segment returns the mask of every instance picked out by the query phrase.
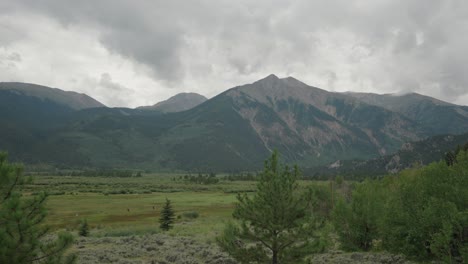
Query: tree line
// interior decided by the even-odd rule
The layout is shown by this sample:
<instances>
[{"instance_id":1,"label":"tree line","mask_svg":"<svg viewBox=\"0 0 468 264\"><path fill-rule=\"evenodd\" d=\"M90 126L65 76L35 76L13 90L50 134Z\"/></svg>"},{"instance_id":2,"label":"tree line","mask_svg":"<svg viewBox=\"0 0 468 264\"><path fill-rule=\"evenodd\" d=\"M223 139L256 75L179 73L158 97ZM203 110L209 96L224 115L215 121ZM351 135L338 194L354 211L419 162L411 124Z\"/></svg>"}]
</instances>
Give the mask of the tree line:
<instances>
[{"instance_id":1,"label":"tree line","mask_svg":"<svg viewBox=\"0 0 468 264\"><path fill-rule=\"evenodd\" d=\"M198 173L196 176L188 175L181 176L178 178L186 182L205 185L211 184L215 184L219 182L219 178L217 177L215 173L212 172L207 174Z\"/></svg>"},{"instance_id":2,"label":"tree line","mask_svg":"<svg viewBox=\"0 0 468 264\"><path fill-rule=\"evenodd\" d=\"M129 177L142 177L142 173L140 171L122 170L114 170L103 169L99 170L93 170L79 171L57 172L56 174L59 176L70 176L75 177L73 176L88 177L120 177L124 178Z\"/></svg>"},{"instance_id":3,"label":"tree line","mask_svg":"<svg viewBox=\"0 0 468 264\"><path fill-rule=\"evenodd\" d=\"M332 233L337 234L342 249L349 251L374 251L385 250L393 253L406 255L408 258L420 261L440 260L449 263L463 263L468 261L468 152L460 149L455 157L455 162L449 163L442 161L433 163L427 166L405 170L396 175L390 175L381 179L367 180L360 183L330 182L330 186L302 188L297 184L300 174L298 169L279 164L276 152L266 161L263 172L259 175L256 194L239 194L233 215L234 221L227 224L222 234L218 239L218 245L241 263L301 263L314 253L323 250L327 243L326 230L331 222Z\"/></svg>"}]
</instances>

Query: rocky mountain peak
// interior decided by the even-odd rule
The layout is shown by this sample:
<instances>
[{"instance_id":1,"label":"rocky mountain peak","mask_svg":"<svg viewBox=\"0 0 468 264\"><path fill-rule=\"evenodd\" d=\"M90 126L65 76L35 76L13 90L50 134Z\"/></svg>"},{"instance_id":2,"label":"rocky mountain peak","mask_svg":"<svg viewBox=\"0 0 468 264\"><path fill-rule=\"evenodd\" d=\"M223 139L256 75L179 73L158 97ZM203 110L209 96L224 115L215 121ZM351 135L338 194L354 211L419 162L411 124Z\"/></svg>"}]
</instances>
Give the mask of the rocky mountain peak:
<instances>
[{"instance_id":1,"label":"rocky mountain peak","mask_svg":"<svg viewBox=\"0 0 468 264\"><path fill-rule=\"evenodd\" d=\"M180 93L173 96L166 100L159 102L152 106L147 106L139 107L139 109L156 110L163 112L178 112L187 110L197 106L207 100L207 98L199 94L195 93Z\"/></svg>"}]
</instances>

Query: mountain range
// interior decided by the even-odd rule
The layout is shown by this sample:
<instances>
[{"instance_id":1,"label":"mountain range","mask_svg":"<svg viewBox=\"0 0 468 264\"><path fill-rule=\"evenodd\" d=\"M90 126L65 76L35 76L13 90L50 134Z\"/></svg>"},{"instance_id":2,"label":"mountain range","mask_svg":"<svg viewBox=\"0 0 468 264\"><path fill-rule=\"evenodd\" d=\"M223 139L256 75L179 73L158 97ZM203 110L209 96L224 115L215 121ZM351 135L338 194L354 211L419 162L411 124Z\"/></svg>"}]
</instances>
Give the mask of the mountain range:
<instances>
[{"instance_id":1,"label":"mountain range","mask_svg":"<svg viewBox=\"0 0 468 264\"><path fill-rule=\"evenodd\" d=\"M418 141L441 134L456 134L468 132L468 107L451 104L419 94L385 95L354 93L334 93L311 86L291 77L281 78L271 75L256 82L232 88L208 100L195 95L176 96L154 106L134 109L122 108L108 108L88 96L30 84L12 83L0 83L0 112L5 114L1 115L0 148L8 151L12 159L30 164L46 164L62 168L118 168L160 170L209 170L219 172L254 170L261 169L264 160L273 149L277 149L286 162L296 163L305 168L327 166L338 161L374 159L395 153L407 142ZM192 109L184 97L193 102Z\"/></svg>"}]
</instances>

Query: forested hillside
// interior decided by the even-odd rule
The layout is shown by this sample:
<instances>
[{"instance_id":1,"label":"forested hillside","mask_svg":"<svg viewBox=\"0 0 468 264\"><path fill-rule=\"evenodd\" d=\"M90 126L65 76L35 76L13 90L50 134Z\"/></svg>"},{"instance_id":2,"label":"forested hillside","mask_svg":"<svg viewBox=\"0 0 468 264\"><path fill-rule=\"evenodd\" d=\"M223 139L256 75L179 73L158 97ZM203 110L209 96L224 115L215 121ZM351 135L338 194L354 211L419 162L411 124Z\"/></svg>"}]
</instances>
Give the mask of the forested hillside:
<instances>
[{"instance_id":1,"label":"forested hillside","mask_svg":"<svg viewBox=\"0 0 468 264\"><path fill-rule=\"evenodd\" d=\"M394 153L407 143L417 141L443 133L466 132L468 120L465 107L453 105L419 95L409 95L398 102L387 96L335 93L309 86L291 77L282 79L272 75L253 83L232 88L205 102L185 111L172 113L162 110L108 108L86 96L40 86L4 83L0 92L2 123L0 147L10 153L12 160L34 165L43 164L61 168L109 168L157 170L195 170L225 172L258 170L262 160L275 149L281 152L286 162L299 164L303 168L314 168L335 163L346 169L345 160L377 159L365 166L351 162L353 170L361 168L384 171L402 168L415 161L398 154L400 159L392 168L388 155ZM439 119L430 112L445 113L442 119L447 123L441 125ZM423 154L429 158L419 158L424 163L431 161L429 155ZM167 108L174 100L164 102Z\"/></svg>"}]
</instances>

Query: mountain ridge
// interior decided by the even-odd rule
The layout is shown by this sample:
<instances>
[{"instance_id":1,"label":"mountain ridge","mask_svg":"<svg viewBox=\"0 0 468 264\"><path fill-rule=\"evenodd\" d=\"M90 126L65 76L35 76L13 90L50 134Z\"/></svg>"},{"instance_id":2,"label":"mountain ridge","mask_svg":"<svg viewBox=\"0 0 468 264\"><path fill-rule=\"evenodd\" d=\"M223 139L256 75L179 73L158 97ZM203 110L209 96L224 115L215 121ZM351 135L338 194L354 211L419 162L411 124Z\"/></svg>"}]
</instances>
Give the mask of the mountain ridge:
<instances>
[{"instance_id":1,"label":"mountain ridge","mask_svg":"<svg viewBox=\"0 0 468 264\"><path fill-rule=\"evenodd\" d=\"M441 134L448 133L457 134L462 133L468 130L468 123L464 121L468 118L468 106L455 105L438 99L416 93L412 93L400 95L384 94L383 95L368 93L348 93L352 96L355 97L364 102L385 108L391 111L397 112L406 116L407 117L416 121L429 129L432 129L434 133Z\"/></svg>"},{"instance_id":2,"label":"mountain ridge","mask_svg":"<svg viewBox=\"0 0 468 264\"><path fill-rule=\"evenodd\" d=\"M197 93L179 93L165 100L159 102L151 106L143 106L137 107L137 109L150 110L155 110L160 111L165 113L172 112L176 112L185 111L193 108L206 101L207 98Z\"/></svg>"},{"instance_id":3,"label":"mountain ridge","mask_svg":"<svg viewBox=\"0 0 468 264\"><path fill-rule=\"evenodd\" d=\"M65 91L57 88L53 88L36 84L16 82L0 82L0 92L12 92L21 93L27 96L31 96L45 100L50 100L55 102L61 104L65 105L75 110L79 110L88 108L105 107L105 105L93 98L85 94L72 91Z\"/></svg>"},{"instance_id":4,"label":"mountain ridge","mask_svg":"<svg viewBox=\"0 0 468 264\"><path fill-rule=\"evenodd\" d=\"M405 115L345 94L330 92L306 84L292 77L281 78L271 75L255 82L234 87L188 110L177 112L148 111L144 109L106 108L71 109L50 101L19 95L4 100L1 106L5 108L24 101L25 111L12 112L1 120L9 128L1 131L6 136L0 139L0 148L9 150L15 160L30 163L47 163L55 166L76 167L135 168L157 170L197 170L230 171L257 170L273 149L278 149L287 163L297 163L304 168L330 164L338 160L353 159L370 159L395 152L405 143L436 135L434 131ZM448 116L447 120L455 124L464 115ZM427 120L436 126L437 120ZM451 130L440 126L439 130ZM463 130L464 126L458 126L457 130ZM42 123L34 120L49 120Z\"/></svg>"}]
</instances>

